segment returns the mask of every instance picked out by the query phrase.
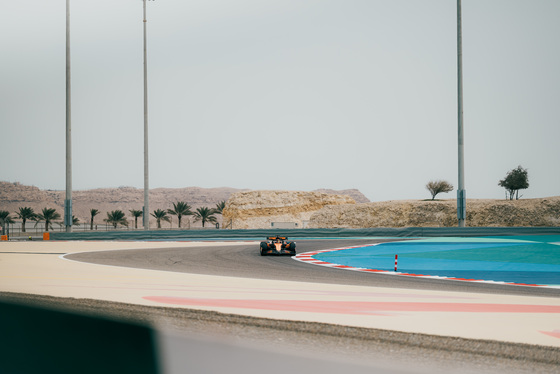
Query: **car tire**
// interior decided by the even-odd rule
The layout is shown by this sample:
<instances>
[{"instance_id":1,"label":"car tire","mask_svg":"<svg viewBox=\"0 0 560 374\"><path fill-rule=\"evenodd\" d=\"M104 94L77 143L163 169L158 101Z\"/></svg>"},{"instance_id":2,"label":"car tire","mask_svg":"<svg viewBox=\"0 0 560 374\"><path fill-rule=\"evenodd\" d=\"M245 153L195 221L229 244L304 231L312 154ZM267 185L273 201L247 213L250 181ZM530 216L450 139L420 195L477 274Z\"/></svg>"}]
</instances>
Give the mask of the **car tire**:
<instances>
[{"instance_id":1,"label":"car tire","mask_svg":"<svg viewBox=\"0 0 560 374\"><path fill-rule=\"evenodd\" d=\"M265 250L266 252L267 248L268 247L266 242L261 242L260 247L260 255L262 256L266 256Z\"/></svg>"}]
</instances>

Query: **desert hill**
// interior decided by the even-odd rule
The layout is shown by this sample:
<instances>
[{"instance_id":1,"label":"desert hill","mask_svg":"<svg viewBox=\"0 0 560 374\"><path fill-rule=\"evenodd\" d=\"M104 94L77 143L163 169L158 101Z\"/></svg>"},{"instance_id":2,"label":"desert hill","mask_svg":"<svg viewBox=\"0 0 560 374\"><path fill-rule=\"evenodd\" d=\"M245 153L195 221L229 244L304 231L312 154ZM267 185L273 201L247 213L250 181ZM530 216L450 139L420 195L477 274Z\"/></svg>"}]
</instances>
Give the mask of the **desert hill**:
<instances>
[{"instance_id":1,"label":"desert hill","mask_svg":"<svg viewBox=\"0 0 560 374\"><path fill-rule=\"evenodd\" d=\"M233 228L248 229L277 227L279 224L285 227L330 228L371 228L438 227L455 227L457 223L456 200L407 200L361 203L356 203L347 196L335 195L327 195L317 192L273 191L252 191L232 194L224 210L224 222L232 222ZM560 226L560 197L513 200L471 199L467 200L467 227L531 227L540 226L553 227Z\"/></svg>"},{"instance_id":2,"label":"desert hill","mask_svg":"<svg viewBox=\"0 0 560 374\"><path fill-rule=\"evenodd\" d=\"M100 213L93 222L100 224L106 217L106 213L115 210L122 210L132 220L129 210L142 210L144 198L143 189L131 187L120 187L116 188L103 188L87 190L76 190L72 192L73 215L79 219L80 223L88 223L90 219L90 209L98 209ZM0 210L10 211L12 218L20 207L32 207L35 212L39 212L44 208L55 208L62 216L64 211L65 190L42 190L34 186L29 186L16 182L8 182L0 181ZM150 189L150 212L159 209L166 210L173 207L173 202L185 201L195 209L203 206L213 208L221 201L227 201L233 193L247 191L249 190L224 187L214 188L187 187L183 188L160 188ZM321 190L328 194L338 194L347 195L356 201L363 202L370 202L367 198L356 189L341 191ZM152 217L150 221L155 221Z\"/></svg>"},{"instance_id":3,"label":"desert hill","mask_svg":"<svg viewBox=\"0 0 560 374\"><path fill-rule=\"evenodd\" d=\"M172 208L174 202L185 201L195 209L203 206L214 208L220 201L227 201L224 217L217 215L221 225L236 228L268 228L273 224L290 224L296 227L323 228L423 227L453 227L457 224L456 213L456 203L455 199L430 201L410 200L371 202L357 190L336 191L323 189L309 192L301 191L252 191L225 187L215 188L188 187L184 188L158 188L150 190L150 211ZM546 198L513 200L467 199L467 226L498 226L502 227L521 226L560 226L560 196ZM95 224L101 224L109 211L122 210L133 222L129 210L141 210L143 205L143 189L127 187L73 191L73 213L83 224L90 221L89 209L97 209L101 212L95 219ZM55 208L62 216L64 207L65 191L44 190L18 183L0 182L0 210L10 211L12 218L20 207L30 207L39 213L44 207ZM176 217L172 217L173 223L164 223L164 228L177 227ZM191 223L182 226L199 227L200 223ZM155 227L155 219L151 218L151 226Z\"/></svg>"},{"instance_id":4,"label":"desert hill","mask_svg":"<svg viewBox=\"0 0 560 374\"><path fill-rule=\"evenodd\" d=\"M431 201L427 200L408 200L377 202L349 205L326 206L311 215L308 227L313 228L365 228L388 227L455 227L457 223L457 201L452 199ZM555 227L560 226L560 196L555 197L513 200L477 199L467 199L467 213L466 222L468 227Z\"/></svg>"}]
</instances>

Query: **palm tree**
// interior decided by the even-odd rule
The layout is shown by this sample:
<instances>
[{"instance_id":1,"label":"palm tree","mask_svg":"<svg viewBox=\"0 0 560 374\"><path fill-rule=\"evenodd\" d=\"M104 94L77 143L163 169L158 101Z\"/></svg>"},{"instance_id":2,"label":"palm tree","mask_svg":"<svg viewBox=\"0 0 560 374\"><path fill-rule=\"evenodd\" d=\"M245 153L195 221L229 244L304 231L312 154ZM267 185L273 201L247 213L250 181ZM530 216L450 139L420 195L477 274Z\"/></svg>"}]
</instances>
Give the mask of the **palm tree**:
<instances>
[{"instance_id":1,"label":"palm tree","mask_svg":"<svg viewBox=\"0 0 560 374\"><path fill-rule=\"evenodd\" d=\"M11 217L10 218L10 213L7 211L0 211L0 222L1 230L0 232L2 235L6 234L6 224L11 224L15 223Z\"/></svg>"},{"instance_id":2,"label":"palm tree","mask_svg":"<svg viewBox=\"0 0 560 374\"><path fill-rule=\"evenodd\" d=\"M22 232L26 232L26 221L29 219L33 219L37 216L36 215L33 209L29 207L21 207L20 206L19 211L16 212L17 218L22 220Z\"/></svg>"},{"instance_id":3,"label":"palm tree","mask_svg":"<svg viewBox=\"0 0 560 374\"><path fill-rule=\"evenodd\" d=\"M37 214L35 218L37 222L45 221L45 231L48 231L50 226L52 229L52 221L57 220L61 218L61 215L53 208L43 208L41 213Z\"/></svg>"},{"instance_id":4,"label":"palm tree","mask_svg":"<svg viewBox=\"0 0 560 374\"><path fill-rule=\"evenodd\" d=\"M5 232L5 224L8 223L14 223L13 219L10 217L10 213L7 211L0 211L0 224L2 227L2 234L6 233Z\"/></svg>"},{"instance_id":5,"label":"palm tree","mask_svg":"<svg viewBox=\"0 0 560 374\"><path fill-rule=\"evenodd\" d=\"M0 211L0 223L14 223L13 219L10 217L10 213L7 211L2 211L4 210Z\"/></svg>"},{"instance_id":6,"label":"palm tree","mask_svg":"<svg viewBox=\"0 0 560 374\"><path fill-rule=\"evenodd\" d=\"M151 214L157 221L157 228L160 229L161 227L161 220L168 222L170 222L170 217L167 216L167 212L163 210L159 209L157 209Z\"/></svg>"},{"instance_id":7,"label":"palm tree","mask_svg":"<svg viewBox=\"0 0 560 374\"><path fill-rule=\"evenodd\" d=\"M135 220L135 229L139 228L138 227L137 222L139 217L142 217L143 213L143 211L141 210L129 210L130 214L131 213Z\"/></svg>"},{"instance_id":8,"label":"palm tree","mask_svg":"<svg viewBox=\"0 0 560 374\"><path fill-rule=\"evenodd\" d=\"M72 226L80 226L79 219L73 215L72 216ZM61 229L66 226L65 225L64 222L57 222Z\"/></svg>"},{"instance_id":9,"label":"palm tree","mask_svg":"<svg viewBox=\"0 0 560 374\"><path fill-rule=\"evenodd\" d=\"M0 210L0 222L1 224L8 223L14 223L14 220L10 216L10 212L9 212L6 210Z\"/></svg>"},{"instance_id":10,"label":"palm tree","mask_svg":"<svg viewBox=\"0 0 560 374\"><path fill-rule=\"evenodd\" d=\"M226 201L220 201L220 202L216 204L216 208L214 210L216 214L222 214L224 207L225 209Z\"/></svg>"},{"instance_id":11,"label":"palm tree","mask_svg":"<svg viewBox=\"0 0 560 374\"><path fill-rule=\"evenodd\" d=\"M124 213L120 210L115 210L107 213L107 217L104 221L113 225L116 230L118 224L128 227L128 222L126 218Z\"/></svg>"},{"instance_id":12,"label":"palm tree","mask_svg":"<svg viewBox=\"0 0 560 374\"><path fill-rule=\"evenodd\" d=\"M99 211L96 209L90 209L90 218L91 216L90 225L90 230L93 230L93 225L94 227L93 221L94 223L94 217L99 214Z\"/></svg>"},{"instance_id":13,"label":"palm tree","mask_svg":"<svg viewBox=\"0 0 560 374\"><path fill-rule=\"evenodd\" d=\"M192 207L187 204L187 203L180 201L176 203L173 203L173 209L169 209L168 208L167 213L178 216L178 227L181 228L181 221L183 216L193 215L193 213L191 210Z\"/></svg>"},{"instance_id":14,"label":"palm tree","mask_svg":"<svg viewBox=\"0 0 560 374\"><path fill-rule=\"evenodd\" d=\"M195 222L200 221L202 222L202 227L204 228L206 222L215 223L217 222L217 218L213 215L217 213L216 212L216 211L207 207L200 207L202 208L197 208L196 212L194 214L195 219L194 220Z\"/></svg>"}]
</instances>

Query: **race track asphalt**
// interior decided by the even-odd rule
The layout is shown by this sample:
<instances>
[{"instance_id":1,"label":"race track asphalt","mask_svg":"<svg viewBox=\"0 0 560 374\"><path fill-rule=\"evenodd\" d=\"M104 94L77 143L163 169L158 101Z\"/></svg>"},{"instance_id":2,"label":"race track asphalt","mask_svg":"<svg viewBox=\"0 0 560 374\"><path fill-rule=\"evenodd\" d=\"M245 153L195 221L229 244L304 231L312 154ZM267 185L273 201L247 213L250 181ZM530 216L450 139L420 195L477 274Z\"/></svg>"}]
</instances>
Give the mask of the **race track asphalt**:
<instances>
[{"instance_id":1,"label":"race track asphalt","mask_svg":"<svg viewBox=\"0 0 560 374\"><path fill-rule=\"evenodd\" d=\"M462 292L491 293L506 295L518 295L552 297L560 297L560 289L527 287L495 284L488 284L446 280L389 276L381 274L363 273L337 269L313 266L293 260L289 257L271 256L260 256L258 247L253 241L244 245L238 245L214 247L207 246L183 248L144 249L78 253L66 256L67 259L98 264L198 274L276 280L284 280L342 285L365 286ZM297 253L393 241L397 239L330 239L326 240L301 240L297 242Z\"/></svg>"}]
</instances>

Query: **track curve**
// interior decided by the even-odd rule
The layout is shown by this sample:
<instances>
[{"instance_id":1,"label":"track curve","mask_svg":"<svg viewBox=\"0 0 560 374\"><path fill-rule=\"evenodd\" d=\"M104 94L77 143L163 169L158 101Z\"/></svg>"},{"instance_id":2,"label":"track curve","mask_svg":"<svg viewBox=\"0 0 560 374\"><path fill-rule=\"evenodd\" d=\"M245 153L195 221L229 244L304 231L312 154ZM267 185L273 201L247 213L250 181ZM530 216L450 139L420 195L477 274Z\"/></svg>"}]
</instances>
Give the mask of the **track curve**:
<instances>
[{"instance_id":1,"label":"track curve","mask_svg":"<svg viewBox=\"0 0 560 374\"><path fill-rule=\"evenodd\" d=\"M381 274L364 273L314 266L296 261L289 257L261 257L257 245L252 241L246 245L238 245L214 247L205 246L182 248L124 250L76 253L65 257L77 261L107 265L198 274L227 276L260 279L286 280L317 283L415 289L503 294L504 295L514 295L560 297L559 289L476 283L446 280L389 276ZM327 240L298 240L297 245L298 253L319 250L394 241L387 239L329 239Z\"/></svg>"}]
</instances>

